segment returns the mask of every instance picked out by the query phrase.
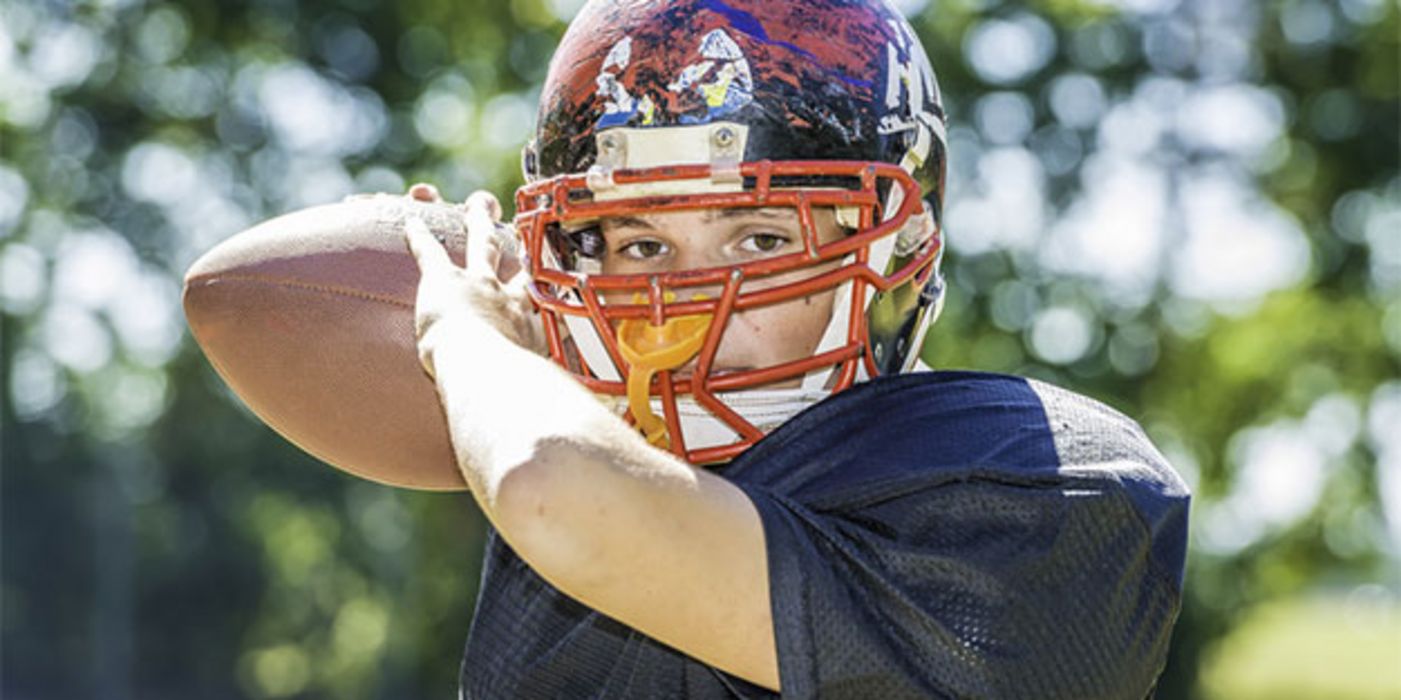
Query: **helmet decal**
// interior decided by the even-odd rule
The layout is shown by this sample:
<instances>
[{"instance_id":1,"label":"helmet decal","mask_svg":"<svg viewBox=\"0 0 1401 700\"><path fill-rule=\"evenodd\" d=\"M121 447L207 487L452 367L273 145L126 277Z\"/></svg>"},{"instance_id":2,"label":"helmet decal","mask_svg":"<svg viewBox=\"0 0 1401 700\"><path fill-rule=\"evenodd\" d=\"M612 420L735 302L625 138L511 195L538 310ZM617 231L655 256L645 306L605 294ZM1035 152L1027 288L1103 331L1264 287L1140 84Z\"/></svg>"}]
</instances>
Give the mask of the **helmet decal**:
<instances>
[{"instance_id":1,"label":"helmet decal","mask_svg":"<svg viewBox=\"0 0 1401 700\"><path fill-rule=\"evenodd\" d=\"M944 141L944 128L942 114L929 109L930 104L941 104L941 98L931 67L921 51L911 50L919 44L908 24L891 20L889 23L897 38L887 43L887 65L885 107L891 111L881 119L878 130L883 135L914 132L908 140L909 148L905 156L908 168L916 169L925 162L937 136L940 142ZM926 95L933 99L926 101Z\"/></svg>"},{"instance_id":2,"label":"helmet decal","mask_svg":"<svg viewBox=\"0 0 1401 700\"><path fill-rule=\"evenodd\" d=\"M749 65L740 48L723 29L713 29L701 39L699 52L702 59L683 68L680 74L666 87L673 93L693 89L703 97L708 111L703 116L683 115L680 123L687 124L709 123L713 119L724 117L735 112L752 101L753 83ZM709 82L700 82L710 77Z\"/></svg>"},{"instance_id":3,"label":"helmet decal","mask_svg":"<svg viewBox=\"0 0 1401 700\"><path fill-rule=\"evenodd\" d=\"M604 100L604 112L597 125L599 129L626 124L636 114L641 107L629 92L626 86L619 82L618 76L627 69L631 60L632 37L624 37L610 49L596 78L596 95ZM647 98L647 123L650 123L651 102Z\"/></svg>"}]
</instances>

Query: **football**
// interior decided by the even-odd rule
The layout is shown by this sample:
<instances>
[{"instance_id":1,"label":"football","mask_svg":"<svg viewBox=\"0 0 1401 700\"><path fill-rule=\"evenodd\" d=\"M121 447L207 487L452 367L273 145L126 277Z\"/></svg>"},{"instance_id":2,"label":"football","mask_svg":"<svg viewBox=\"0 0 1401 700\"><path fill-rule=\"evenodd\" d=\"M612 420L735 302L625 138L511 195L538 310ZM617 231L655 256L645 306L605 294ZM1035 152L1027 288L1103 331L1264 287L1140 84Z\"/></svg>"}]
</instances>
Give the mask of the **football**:
<instances>
[{"instance_id":1,"label":"football","mask_svg":"<svg viewBox=\"0 0 1401 700\"><path fill-rule=\"evenodd\" d=\"M463 262L466 234L463 210L450 204L417 201L404 196L370 195L294 212L265 222L226 240L194 262L185 279L182 303L193 335L217 373L256 416L288 440L326 463L357 476L393 486L425 490L458 490L467 488L457 468L435 386L418 361L414 329L414 306L420 272L406 245L404 223L415 215L423 220L459 265Z\"/></svg>"}]
</instances>

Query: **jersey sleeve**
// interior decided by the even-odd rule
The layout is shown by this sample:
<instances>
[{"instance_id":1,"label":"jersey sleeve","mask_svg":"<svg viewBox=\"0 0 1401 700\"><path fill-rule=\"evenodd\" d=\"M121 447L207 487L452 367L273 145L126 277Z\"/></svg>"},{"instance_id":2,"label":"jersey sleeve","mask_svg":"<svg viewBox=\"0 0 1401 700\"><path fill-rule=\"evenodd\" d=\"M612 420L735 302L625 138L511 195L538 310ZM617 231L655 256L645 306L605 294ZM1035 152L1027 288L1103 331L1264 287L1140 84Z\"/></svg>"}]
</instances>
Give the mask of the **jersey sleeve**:
<instances>
[{"instance_id":1,"label":"jersey sleeve","mask_svg":"<svg viewBox=\"0 0 1401 700\"><path fill-rule=\"evenodd\" d=\"M876 444L836 446L820 453L826 469L758 483L739 481L762 517L767 546L773 618L783 696L834 698L1021 697L1056 698L1131 698L1148 696L1162 667L1180 602L1181 551L1186 525L1185 487L1155 476L1164 464L1145 464L1157 451L1121 450L1103 463L1065 464L1037 393L1024 383L1031 412L1020 416L1004 402L987 411L972 410L973 423L939 419L925 429L951 431L940 436L908 437L913 422ZM1019 428L987 429L988 420L1010 418ZM901 462L899 448L932 450ZM1124 436L1100 436L1099 443L1110 444ZM1108 423L1090 430L1114 430Z\"/></svg>"}]
</instances>

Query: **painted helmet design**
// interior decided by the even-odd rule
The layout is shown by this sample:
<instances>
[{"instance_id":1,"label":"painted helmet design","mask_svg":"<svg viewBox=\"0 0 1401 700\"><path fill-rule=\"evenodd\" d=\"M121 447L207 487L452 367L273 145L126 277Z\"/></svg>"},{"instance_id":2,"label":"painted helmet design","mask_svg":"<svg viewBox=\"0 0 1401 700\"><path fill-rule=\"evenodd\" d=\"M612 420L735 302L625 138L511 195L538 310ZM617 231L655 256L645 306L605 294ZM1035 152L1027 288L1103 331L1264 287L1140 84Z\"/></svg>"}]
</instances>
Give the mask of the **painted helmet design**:
<instances>
[{"instance_id":1,"label":"painted helmet design","mask_svg":"<svg viewBox=\"0 0 1401 700\"><path fill-rule=\"evenodd\" d=\"M551 355L598 395L616 398L618 409L654 443L698 464L730 459L805 406L865 378L910 370L942 302L940 221L946 159L943 109L932 69L917 38L902 15L882 0L594 0L583 8L562 39L542 90L536 137L522 155L527 184L517 192L515 221ZM672 211L758 209L789 208L802 229L799 250L722 266L639 274L610 274L600 221ZM828 330L810 355L771 366L721 370L715 360L725 334L747 311L830 292L835 300ZM816 212L830 209L844 236L820 240Z\"/></svg>"}]
</instances>

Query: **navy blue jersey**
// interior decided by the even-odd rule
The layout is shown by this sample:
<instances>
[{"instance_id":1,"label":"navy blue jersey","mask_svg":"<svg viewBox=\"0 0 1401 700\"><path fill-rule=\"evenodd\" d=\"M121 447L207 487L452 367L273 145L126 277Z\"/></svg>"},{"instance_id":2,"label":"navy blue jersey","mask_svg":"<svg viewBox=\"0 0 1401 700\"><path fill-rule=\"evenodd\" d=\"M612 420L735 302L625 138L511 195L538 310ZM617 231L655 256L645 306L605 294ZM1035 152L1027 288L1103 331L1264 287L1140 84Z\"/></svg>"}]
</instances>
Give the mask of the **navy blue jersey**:
<instances>
[{"instance_id":1,"label":"navy blue jersey","mask_svg":"<svg viewBox=\"0 0 1401 700\"><path fill-rule=\"evenodd\" d=\"M773 615L783 695L796 698L928 698L933 697L1144 698L1164 665L1172 626L1179 609L1187 530L1188 490L1133 421L1093 400L1033 380L969 372L929 372L875 379L805 410L718 472L749 494L762 518L767 546ZM540 578L494 532L489 536L480 596L461 669L463 698L761 698L775 695L679 653L566 597Z\"/></svg>"}]
</instances>

